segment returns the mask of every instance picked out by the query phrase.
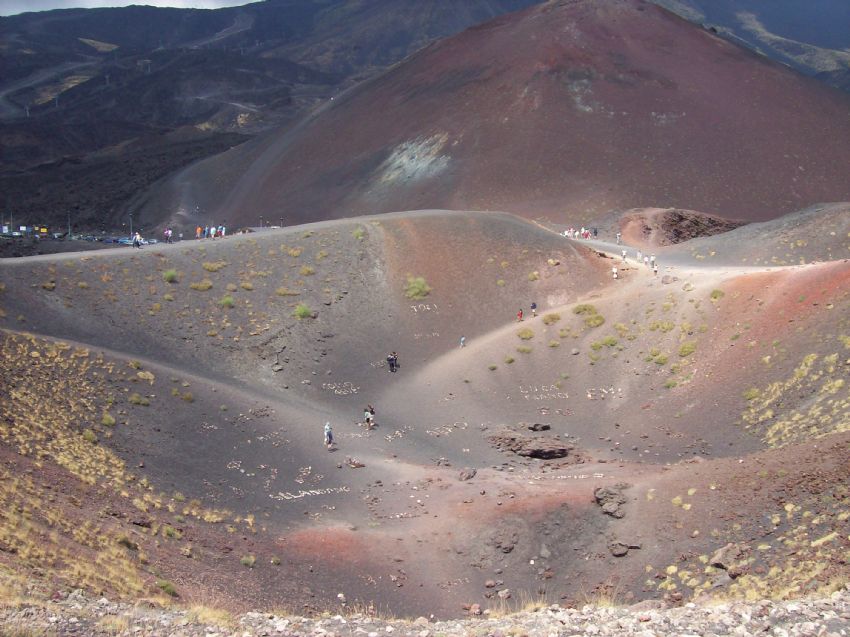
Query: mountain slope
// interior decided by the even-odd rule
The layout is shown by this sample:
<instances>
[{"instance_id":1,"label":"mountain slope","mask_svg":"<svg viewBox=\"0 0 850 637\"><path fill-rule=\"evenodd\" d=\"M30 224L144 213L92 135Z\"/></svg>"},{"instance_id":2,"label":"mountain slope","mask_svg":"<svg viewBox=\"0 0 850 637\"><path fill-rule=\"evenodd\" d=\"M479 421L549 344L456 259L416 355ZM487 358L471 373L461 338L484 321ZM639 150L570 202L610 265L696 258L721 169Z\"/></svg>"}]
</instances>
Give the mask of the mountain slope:
<instances>
[{"instance_id":1,"label":"mountain slope","mask_svg":"<svg viewBox=\"0 0 850 637\"><path fill-rule=\"evenodd\" d=\"M490 209L581 222L609 209L648 206L688 208L746 220L766 219L820 201L850 199L844 166L850 164L850 98L721 39L653 5L633 0L550 3L500 18L428 47L386 73L327 103L306 122L180 175L179 184L191 183L199 205L212 218L257 224L259 215L296 221L414 208ZM178 185L169 192L158 192L151 207L175 211L188 195Z\"/></svg>"}]
</instances>

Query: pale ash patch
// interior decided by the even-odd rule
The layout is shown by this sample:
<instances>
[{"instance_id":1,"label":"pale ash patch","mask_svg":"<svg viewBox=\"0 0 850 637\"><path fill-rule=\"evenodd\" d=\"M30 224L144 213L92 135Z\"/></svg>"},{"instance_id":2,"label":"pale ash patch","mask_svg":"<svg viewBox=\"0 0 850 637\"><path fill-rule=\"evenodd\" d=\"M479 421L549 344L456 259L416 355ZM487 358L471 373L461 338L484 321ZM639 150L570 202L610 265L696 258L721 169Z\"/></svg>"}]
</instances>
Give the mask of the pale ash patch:
<instances>
[{"instance_id":1,"label":"pale ash patch","mask_svg":"<svg viewBox=\"0 0 850 637\"><path fill-rule=\"evenodd\" d=\"M434 176L447 168L450 161L449 156L440 154L448 142L449 137L447 133L440 133L427 138L420 137L404 142L396 147L391 154L381 165L377 171L377 180L379 184L387 184L422 179Z\"/></svg>"}]
</instances>

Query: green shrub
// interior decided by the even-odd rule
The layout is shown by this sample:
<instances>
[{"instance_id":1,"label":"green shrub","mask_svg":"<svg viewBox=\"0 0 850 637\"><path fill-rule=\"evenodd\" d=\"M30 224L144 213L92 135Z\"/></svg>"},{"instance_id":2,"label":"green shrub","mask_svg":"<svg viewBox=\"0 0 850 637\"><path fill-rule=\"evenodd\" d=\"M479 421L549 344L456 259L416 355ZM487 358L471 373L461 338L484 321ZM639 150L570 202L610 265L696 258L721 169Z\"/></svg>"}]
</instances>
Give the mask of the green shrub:
<instances>
[{"instance_id":1,"label":"green shrub","mask_svg":"<svg viewBox=\"0 0 850 637\"><path fill-rule=\"evenodd\" d=\"M194 397L192 393L187 391L188 392L184 392L181 396L181 399L186 402L190 403L194 402Z\"/></svg>"},{"instance_id":2,"label":"green shrub","mask_svg":"<svg viewBox=\"0 0 850 637\"><path fill-rule=\"evenodd\" d=\"M558 313L549 313L542 316L542 320L545 325L551 325L561 320L561 315Z\"/></svg>"},{"instance_id":3,"label":"green shrub","mask_svg":"<svg viewBox=\"0 0 850 637\"><path fill-rule=\"evenodd\" d=\"M293 313L293 316L298 319L302 319L311 318L313 314L312 310L305 304L302 303L297 305Z\"/></svg>"},{"instance_id":4,"label":"green shrub","mask_svg":"<svg viewBox=\"0 0 850 637\"><path fill-rule=\"evenodd\" d=\"M219 303L220 306L226 308L232 308L235 306L235 302L234 298L230 295L225 295L227 296L222 297Z\"/></svg>"},{"instance_id":5,"label":"green shrub","mask_svg":"<svg viewBox=\"0 0 850 637\"><path fill-rule=\"evenodd\" d=\"M98 439L95 433L92 429L85 429L82 434L83 439L90 443L96 443Z\"/></svg>"},{"instance_id":6,"label":"green shrub","mask_svg":"<svg viewBox=\"0 0 850 637\"><path fill-rule=\"evenodd\" d=\"M116 421L114 417L110 414L108 412L104 412L101 421L101 425L111 427L115 425Z\"/></svg>"},{"instance_id":7,"label":"green shrub","mask_svg":"<svg viewBox=\"0 0 850 637\"><path fill-rule=\"evenodd\" d=\"M191 283L189 287L194 290L203 291L209 290L213 286L212 282L208 279L205 279L199 282L195 282Z\"/></svg>"},{"instance_id":8,"label":"green shrub","mask_svg":"<svg viewBox=\"0 0 850 637\"><path fill-rule=\"evenodd\" d=\"M162 532L163 536L174 539L178 539L182 538L182 534L180 531L169 525L164 525L162 528Z\"/></svg>"},{"instance_id":9,"label":"green shrub","mask_svg":"<svg viewBox=\"0 0 850 637\"><path fill-rule=\"evenodd\" d=\"M254 567L256 560L256 556L249 554L244 556L240 559L240 563L244 566L250 568Z\"/></svg>"},{"instance_id":10,"label":"green shrub","mask_svg":"<svg viewBox=\"0 0 850 637\"><path fill-rule=\"evenodd\" d=\"M532 329L528 328L523 328L516 333L518 337L523 340L529 340L534 337L534 333Z\"/></svg>"},{"instance_id":11,"label":"green shrub","mask_svg":"<svg viewBox=\"0 0 850 637\"><path fill-rule=\"evenodd\" d=\"M665 354L659 354L653 358L653 362L657 364L658 365L665 365L668 361L668 356Z\"/></svg>"},{"instance_id":12,"label":"green shrub","mask_svg":"<svg viewBox=\"0 0 850 637\"><path fill-rule=\"evenodd\" d=\"M140 395L139 393L134 392L129 395L128 401L132 404L136 405L147 406L151 404L148 398Z\"/></svg>"},{"instance_id":13,"label":"green shrub","mask_svg":"<svg viewBox=\"0 0 850 637\"><path fill-rule=\"evenodd\" d=\"M679 356L683 358L688 356L692 354L696 349L696 343L692 341L688 341L681 344L678 352Z\"/></svg>"},{"instance_id":14,"label":"green shrub","mask_svg":"<svg viewBox=\"0 0 850 637\"><path fill-rule=\"evenodd\" d=\"M515 362L515 360L514 358L510 356L506 356L506 357L504 360L505 364L511 364Z\"/></svg>"},{"instance_id":15,"label":"green shrub","mask_svg":"<svg viewBox=\"0 0 850 637\"><path fill-rule=\"evenodd\" d=\"M758 398L761 394L760 390L756 388L750 388L743 393L743 397L748 401L752 401Z\"/></svg>"},{"instance_id":16,"label":"green shrub","mask_svg":"<svg viewBox=\"0 0 850 637\"><path fill-rule=\"evenodd\" d=\"M178 272L174 269L170 269L163 272L162 277L164 282L171 283L176 283L178 280Z\"/></svg>"},{"instance_id":17,"label":"green shrub","mask_svg":"<svg viewBox=\"0 0 850 637\"><path fill-rule=\"evenodd\" d=\"M499 279L496 281L496 285L500 287L504 287L506 284L505 280L503 279Z\"/></svg>"},{"instance_id":18,"label":"green shrub","mask_svg":"<svg viewBox=\"0 0 850 637\"><path fill-rule=\"evenodd\" d=\"M678 384L676 380L674 379L670 379L665 382L664 387L668 389L670 389L675 388Z\"/></svg>"},{"instance_id":19,"label":"green shrub","mask_svg":"<svg viewBox=\"0 0 850 637\"><path fill-rule=\"evenodd\" d=\"M243 290L250 291L254 289L253 284L249 281L242 281L244 282L240 282L240 286Z\"/></svg>"},{"instance_id":20,"label":"green shrub","mask_svg":"<svg viewBox=\"0 0 850 637\"><path fill-rule=\"evenodd\" d=\"M177 593L175 587L171 582L164 580L157 580L155 585L159 588L165 593L173 597L177 597Z\"/></svg>"},{"instance_id":21,"label":"green shrub","mask_svg":"<svg viewBox=\"0 0 850 637\"><path fill-rule=\"evenodd\" d=\"M360 227L357 227L356 229L352 231L352 236L357 240L361 240L365 237L365 232L364 228Z\"/></svg>"},{"instance_id":22,"label":"green shrub","mask_svg":"<svg viewBox=\"0 0 850 637\"><path fill-rule=\"evenodd\" d=\"M675 325L672 321L653 321L649 326L649 331L660 331L666 333L674 329Z\"/></svg>"},{"instance_id":23,"label":"green shrub","mask_svg":"<svg viewBox=\"0 0 850 637\"><path fill-rule=\"evenodd\" d=\"M715 289L710 293L710 297L712 301L717 301L724 297L725 293L721 290L719 289Z\"/></svg>"},{"instance_id":24,"label":"green shrub","mask_svg":"<svg viewBox=\"0 0 850 637\"><path fill-rule=\"evenodd\" d=\"M296 296L300 294L299 292L291 290L286 287L278 287L275 293L279 296Z\"/></svg>"},{"instance_id":25,"label":"green shrub","mask_svg":"<svg viewBox=\"0 0 850 637\"><path fill-rule=\"evenodd\" d=\"M591 304L579 304L573 308L573 313L579 315L593 315L597 314L596 308Z\"/></svg>"},{"instance_id":26,"label":"green shrub","mask_svg":"<svg viewBox=\"0 0 850 637\"><path fill-rule=\"evenodd\" d=\"M314 274L315 272L314 268L310 266L306 265L302 265L300 269L300 274L303 276L309 276Z\"/></svg>"},{"instance_id":27,"label":"green shrub","mask_svg":"<svg viewBox=\"0 0 850 637\"><path fill-rule=\"evenodd\" d=\"M560 346L560 342L556 340L550 340L548 344L549 347L551 348L555 348Z\"/></svg>"},{"instance_id":28,"label":"green shrub","mask_svg":"<svg viewBox=\"0 0 850 637\"><path fill-rule=\"evenodd\" d=\"M617 345L618 341L615 337L611 336L607 336L602 340L602 344L608 347L613 347Z\"/></svg>"},{"instance_id":29,"label":"green shrub","mask_svg":"<svg viewBox=\"0 0 850 637\"><path fill-rule=\"evenodd\" d=\"M406 286L404 287L405 295L408 299L415 300L425 299L432 290L423 277L415 277L408 274Z\"/></svg>"},{"instance_id":30,"label":"green shrub","mask_svg":"<svg viewBox=\"0 0 850 637\"><path fill-rule=\"evenodd\" d=\"M601 326L605 321L604 317L598 314L592 314L594 315L587 316L584 320L584 322L587 327L594 328Z\"/></svg>"},{"instance_id":31,"label":"green shrub","mask_svg":"<svg viewBox=\"0 0 850 637\"><path fill-rule=\"evenodd\" d=\"M490 371L494 371L497 369L497 365L493 364L490 364L488 367L488 368Z\"/></svg>"},{"instance_id":32,"label":"green shrub","mask_svg":"<svg viewBox=\"0 0 850 637\"><path fill-rule=\"evenodd\" d=\"M164 300L171 302L172 300L173 302L175 297L171 294L169 293L167 293L163 295Z\"/></svg>"},{"instance_id":33,"label":"green shrub","mask_svg":"<svg viewBox=\"0 0 850 637\"><path fill-rule=\"evenodd\" d=\"M294 247L288 250L289 257L290 256L296 258L300 256L303 251L303 249L299 247Z\"/></svg>"},{"instance_id":34,"label":"green shrub","mask_svg":"<svg viewBox=\"0 0 850 637\"><path fill-rule=\"evenodd\" d=\"M533 348L529 346L520 346L516 348L516 351L520 353L527 354L532 352Z\"/></svg>"},{"instance_id":35,"label":"green shrub","mask_svg":"<svg viewBox=\"0 0 850 637\"><path fill-rule=\"evenodd\" d=\"M528 274L528 280L531 281L535 281L539 280L540 276L538 271L534 271Z\"/></svg>"},{"instance_id":36,"label":"green shrub","mask_svg":"<svg viewBox=\"0 0 850 637\"><path fill-rule=\"evenodd\" d=\"M226 266L228 262L222 261L217 261L215 262L206 262L202 263L203 269L209 272L217 272Z\"/></svg>"}]
</instances>

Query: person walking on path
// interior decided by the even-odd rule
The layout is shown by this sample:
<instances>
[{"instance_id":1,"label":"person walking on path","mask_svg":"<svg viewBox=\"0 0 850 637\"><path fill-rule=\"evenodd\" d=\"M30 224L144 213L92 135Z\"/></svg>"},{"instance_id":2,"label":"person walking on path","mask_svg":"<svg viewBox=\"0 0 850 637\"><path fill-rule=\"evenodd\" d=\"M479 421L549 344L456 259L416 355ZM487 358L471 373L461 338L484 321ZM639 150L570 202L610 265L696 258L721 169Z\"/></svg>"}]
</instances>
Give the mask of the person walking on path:
<instances>
[{"instance_id":1,"label":"person walking on path","mask_svg":"<svg viewBox=\"0 0 850 637\"><path fill-rule=\"evenodd\" d=\"M521 309L520 308L517 314L517 322L521 322L523 319L523 310Z\"/></svg>"},{"instance_id":2,"label":"person walking on path","mask_svg":"<svg viewBox=\"0 0 850 637\"><path fill-rule=\"evenodd\" d=\"M654 262L652 267L654 275L657 275L658 273L658 264Z\"/></svg>"},{"instance_id":3,"label":"person walking on path","mask_svg":"<svg viewBox=\"0 0 850 637\"><path fill-rule=\"evenodd\" d=\"M398 368L398 354L394 351L387 356L387 362L389 366L389 372L396 372Z\"/></svg>"},{"instance_id":4,"label":"person walking on path","mask_svg":"<svg viewBox=\"0 0 850 637\"><path fill-rule=\"evenodd\" d=\"M141 249L142 242L142 238L139 232L138 231L134 234L133 241L133 245L136 249L137 248Z\"/></svg>"},{"instance_id":5,"label":"person walking on path","mask_svg":"<svg viewBox=\"0 0 850 637\"><path fill-rule=\"evenodd\" d=\"M464 348L465 346L465 336L462 335L460 338L460 348Z\"/></svg>"},{"instance_id":6,"label":"person walking on path","mask_svg":"<svg viewBox=\"0 0 850 637\"><path fill-rule=\"evenodd\" d=\"M370 430L374 427L375 423L374 419L375 413L375 409L371 405L367 405L364 411L364 421L366 428Z\"/></svg>"},{"instance_id":7,"label":"person walking on path","mask_svg":"<svg viewBox=\"0 0 850 637\"><path fill-rule=\"evenodd\" d=\"M197 226L195 230L195 234L196 240L199 240L203 231L201 227L199 226Z\"/></svg>"},{"instance_id":8,"label":"person walking on path","mask_svg":"<svg viewBox=\"0 0 850 637\"><path fill-rule=\"evenodd\" d=\"M614 267L613 265L612 270L613 279L618 279L618 269L615 265Z\"/></svg>"},{"instance_id":9,"label":"person walking on path","mask_svg":"<svg viewBox=\"0 0 850 637\"><path fill-rule=\"evenodd\" d=\"M334 439L332 430L330 422L326 422L324 428L324 442L328 450L332 449L334 445Z\"/></svg>"},{"instance_id":10,"label":"person walking on path","mask_svg":"<svg viewBox=\"0 0 850 637\"><path fill-rule=\"evenodd\" d=\"M533 318L537 316L536 315L537 306L536 302L532 302L530 307L531 309Z\"/></svg>"},{"instance_id":11,"label":"person walking on path","mask_svg":"<svg viewBox=\"0 0 850 637\"><path fill-rule=\"evenodd\" d=\"M622 233L618 232L616 234L616 244L619 245L620 245L621 241L621 234Z\"/></svg>"},{"instance_id":12,"label":"person walking on path","mask_svg":"<svg viewBox=\"0 0 850 637\"><path fill-rule=\"evenodd\" d=\"M627 252L625 249L621 251L622 259L623 263L627 262L626 261L627 256Z\"/></svg>"}]
</instances>

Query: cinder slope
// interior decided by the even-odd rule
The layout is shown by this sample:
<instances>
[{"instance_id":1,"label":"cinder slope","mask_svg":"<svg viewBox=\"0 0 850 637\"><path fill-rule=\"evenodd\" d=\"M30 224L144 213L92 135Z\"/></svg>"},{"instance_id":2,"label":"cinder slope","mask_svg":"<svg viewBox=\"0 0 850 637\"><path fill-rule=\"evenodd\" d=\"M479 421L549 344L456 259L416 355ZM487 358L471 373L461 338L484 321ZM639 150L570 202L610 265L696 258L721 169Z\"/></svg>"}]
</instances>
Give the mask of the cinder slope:
<instances>
[{"instance_id":1,"label":"cinder slope","mask_svg":"<svg viewBox=\"0 0 850 637\"><path fill-rule=\"evenodd\" d=\"M844 167L850 163L850 98L717 37L653 5L630 0L546 4L500 18L428 47L379 77L338 98L302 125L235 154L226 173L240 175L224 193L216 187L222 170L218 164L200 164L177 178L169 191L155 199L160 210L199 205L209 219L256 224L260 214L293 222L415 208L494 209L581 223L612 209L645 205L691 209L749 220L764 220L818 201L850 199ZM184 201L180 183L195 183L193 201ZM216 193L204 198L205 183Z\"/></svg>"},{"instance_id":2,"label":"cinder slope","mask_svg":"<svg viewBox=\"0 0 850 637\"><path fill-rule=\"evenodd\" d=\"M611 277L614 260L521 219L502 214L431 211L331 222L214 241L2 262L0 301L2 328L0 450L18 481L1 480L0 559L22 576L136 597L158 591L165 579L186 602L214 598L239 608L296 605L312 610L338 608L338 595L397 613L458 615L464 602L499 608L498 590L510 589L513 601L534 598L579 602L618 590L625 600L653 597L674 603L715 589L736 597L784 595L826 589L846 576L847 440L850 429L850 387L846 384L850 271L846 261L782 268L712 267L669 261L658 275L629 260ZM725 569L701 563L731 541L737 546ZM408 273L433 288L422 300L405 296ZM332 421L338 449L329 453L320 442L323 422ZM377 408L377 428L362 427L362 410L369 402ZM105 584L101 565L110 558L123 576ZM388 350L398 351L402 368L391 374L383 361ZM317 312L314 318L291 316L298 302ZM24 328L46 335L48 340L19 333Z\"/></svg>"}]
</instances>

